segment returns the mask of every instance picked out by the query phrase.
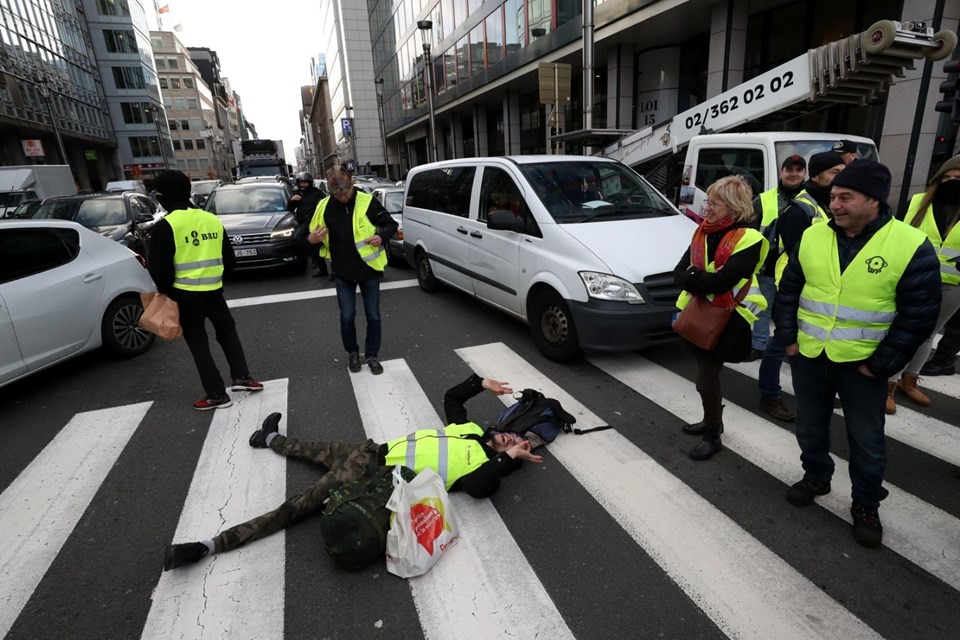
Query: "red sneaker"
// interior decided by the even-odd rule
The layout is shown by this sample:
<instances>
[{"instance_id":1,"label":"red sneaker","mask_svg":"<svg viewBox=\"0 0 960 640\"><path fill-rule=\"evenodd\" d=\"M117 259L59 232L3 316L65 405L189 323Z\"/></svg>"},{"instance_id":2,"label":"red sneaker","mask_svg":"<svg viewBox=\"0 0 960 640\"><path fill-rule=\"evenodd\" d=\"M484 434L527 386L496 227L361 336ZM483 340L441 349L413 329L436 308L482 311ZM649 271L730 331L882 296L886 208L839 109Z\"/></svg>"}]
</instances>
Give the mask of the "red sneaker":
<instances>
[{"instance_id":1,"label":"red sneaker","mask_svg":"<svg viewBox=\"0 0 960 640\"><path fill-rule=\"evenodd\" d=\"M264 388L263 384L248 377L244 379L233 380L230 390L235 391L260 391Z\"/></svg>"},{"instance_id":2,"label":"red sneaker","mask_svg":"<svg viewBox=\"0 0 960 640\"><path fill-rule=\"evenodd\" d=\"M232 405L232 400L227 394L219 398L211 398L207 396L193 403L193 409L200 411L204 411L228 407Z\"/></svg>"}]
</instances>

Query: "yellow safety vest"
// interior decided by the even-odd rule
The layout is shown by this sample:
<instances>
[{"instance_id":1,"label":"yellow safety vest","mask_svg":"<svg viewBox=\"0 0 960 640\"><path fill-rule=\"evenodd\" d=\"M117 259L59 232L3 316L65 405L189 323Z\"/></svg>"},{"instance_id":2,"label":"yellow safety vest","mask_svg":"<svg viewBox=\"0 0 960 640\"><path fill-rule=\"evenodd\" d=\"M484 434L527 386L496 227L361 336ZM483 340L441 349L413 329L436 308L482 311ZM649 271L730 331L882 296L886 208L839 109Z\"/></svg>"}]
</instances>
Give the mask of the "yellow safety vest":
<instances>
[{"instance_id":1,"label":"yellow safety vest","mask_svg":"<svg viewBox=\"0 0 960 640\"><path fill-rule=\"evenodd\" d=\"M760 194L760 200L762 211L762 216L760 228L760 232L766 237L766 232L769 227L779 217L779 200L778 188L777 186Z\"/></svg>"},{"instance_id":2,"label":"yellow safety vest","mask_svg":"<svg viewBox=\"0 0 960 640\"><path fill-rule=\"evenodd\" d=\"M828 222L830 218L820 205L803 189L794 199L794 201L809 207L814 213L811 219L812 223ZM785 250L779 257L775 266L775 283L779 288L779 283L789 261L789 256Z\"/></svg>"},{"instance_id":3,"label":"yellow safety vest","mask_svg":"<svg viewBox=\"0 0 960 640\"><path fill-rule=\"evenodd\" d=\"M960 257L960 224L955 224L952 229L948 229L946 238L941 238L932 210L928 207L926 214L917 228L926 234L937 251L940 262L940 271L942 283L953 285L960 285L960 271L958 271L958 263L951 261ZM904 222L910 225L919 212L919 208L925 194L921 193L912 197L909 206Z\"/></svg>"},{"instance_id":4,"label":"yellow safety vest","mask_svg":"<svg viewBox=\"0 0 960 640\"><path fill-rule=\"evenodd\" d=\"M922 232L896 220L891 220L874 234L841 274L836 230L828 225L812 225L802 236L798 256L806 281L800 295L798 314L798 340L800 352L808 358L815 358L825 351L828 358L835 362L853 362L868 359L888 333L897 313L895 289L916 251L926 238Z\"/></svg>"},{"instance_id":5,"label":"yellow safety vest","mask_svg":"<svg viewBox=\"0 0 960 640\"><path fill-rule=\"evenodd\" d=\"M760 314L767 306L767 302L760 289L755 282L755 277L741 279L731 292L735 297L745 285L749 285L748 293L740 304L736 307L736 311L752 326ZM735 254L760 242L763 243L759 260L753 272L754 277L765 261L769 248L769 243L756 229L745 229L745 233L737 243L734 249ZM684 290L680 294L675 306L682 311L692 299L692 294ZM716 273L715 263L711 261L706 266L706 272ZM712 300L714 295L706 295L707 299Z\"/></svg>"},{"instance_id":6,"label":"yellow safety vest","mask_svg":"<svg viewBox=\"0 0 960 640\"><path fill-rule=\"evenodd\" d=\"M418 473L427 468L433 469L443 480L448 491L458 479L475 470L489 460L480 441L469 436L483 436L484 430L474 423L448 425L441 430L431 429L418 430L404 437L387 442L386 466L401 464Z\"/></svg>"},{"instance_id":7,"label":"yellow safety vest","mask_svg":"<svg viewBox=\"0 0 960 640\"><path fill-rule=\"evenodd\" d=\"M377 229L370 221L366 214L373 197L374 196L357 190L355 197L355 204L353 212L353 226L355 246L362 259L372 268L378 271L383 271L387 263L387 255L384 246L377 247L366 243L366 239L377 233ZM328 196L319 202L309 226L311 232L324 225L324 216L326 207L332 196ZM319 255L323 258L329 257L328 239L320 246Z\"/></svg>"},{"instance_id":8,"label":"yellow safety vest","mask_svg":"<svg viewBox=\"0 0 960 640\"><path fill-rule=\"evenodd\" d=\"M174 288L189 291L213 291L221 288L224 269L222 247L225 231L222 223L214 214L198 209L181 209L168 213L164 218L171 227L175 245L175 252L173 260L175 273Z\"/></svg>"}]
</instances>

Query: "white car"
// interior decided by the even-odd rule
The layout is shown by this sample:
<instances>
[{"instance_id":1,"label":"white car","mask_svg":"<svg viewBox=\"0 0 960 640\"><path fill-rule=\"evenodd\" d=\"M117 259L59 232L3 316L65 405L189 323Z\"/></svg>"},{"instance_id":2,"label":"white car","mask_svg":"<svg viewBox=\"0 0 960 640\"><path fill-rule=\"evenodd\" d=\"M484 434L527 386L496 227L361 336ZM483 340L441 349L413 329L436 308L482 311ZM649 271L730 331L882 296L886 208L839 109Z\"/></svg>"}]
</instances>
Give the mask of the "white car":
<instances>
[{"instance_id":1,"label":"white car","mask_svg":"<svg viewBox=\"0 0 960 640\"><path fill-rule=\"evenodd\" d=\"M144 353L153 344L155 336L137 326L143 310L139 293L155 289L143 258L116 242L73 222L57 220L6 221L0 228L0 385L4 385L67 359L102 346L113 354L127 358Z\"/></svg>"}]
</instances>

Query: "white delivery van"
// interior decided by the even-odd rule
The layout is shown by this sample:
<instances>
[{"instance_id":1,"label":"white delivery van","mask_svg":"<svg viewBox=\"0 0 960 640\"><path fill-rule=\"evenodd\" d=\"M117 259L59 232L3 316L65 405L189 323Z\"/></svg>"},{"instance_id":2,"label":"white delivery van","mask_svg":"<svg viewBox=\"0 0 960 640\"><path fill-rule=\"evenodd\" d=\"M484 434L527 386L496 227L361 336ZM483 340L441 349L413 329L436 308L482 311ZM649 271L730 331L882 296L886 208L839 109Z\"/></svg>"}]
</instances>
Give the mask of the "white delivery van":
<instances>
[{"instance_id":1,"label":"white delivery van","mask_svg":"<svg viewBox=\"0 0 960 640\"><path fill-rule=\"evenodd\" d=\"M696 227L640 176L617 161L596 157L542 155L452 160L413 167L406 180L404 207L404 255L415 269L422 290L434 292L443 282L529 323L533 339L544 356L559 361L571 360L582 351L630 351L673 339L671 320L679 290L673 283L673 270L688 246Z\"/></svg>"},{"instance_id":2,"label":"white delivery van","mask_svg":"<svg viewBox=\"0 0 960 640\"><path fill-rule=\"evenodd\" d=\"M62 195L72 195L77 192L76 185L70 167L66 165L25 165L17 166L0 167L0 219L10 214L22 203Z\"/></svg>"},{"instance_id":3,"label":"white delivery van","mask_svg":"<svg viewBox=\"0 0 960 640\"><path fill-rule=\"evenodd\" d=\"M815 153L831 151L833 144L842 139L853 141L857 146L860 158L879 160L875 143L869 138L842 134L794 132L752 132L699 135L691 138L687 146L679 195L679 208L688 216L697 221L701 219L706 199L706 189L714 182L728 175L741 175L750 182L756 195L777 186L781 164L790 156L798 155L808 162Z\"/></svg>"}]
</instances>

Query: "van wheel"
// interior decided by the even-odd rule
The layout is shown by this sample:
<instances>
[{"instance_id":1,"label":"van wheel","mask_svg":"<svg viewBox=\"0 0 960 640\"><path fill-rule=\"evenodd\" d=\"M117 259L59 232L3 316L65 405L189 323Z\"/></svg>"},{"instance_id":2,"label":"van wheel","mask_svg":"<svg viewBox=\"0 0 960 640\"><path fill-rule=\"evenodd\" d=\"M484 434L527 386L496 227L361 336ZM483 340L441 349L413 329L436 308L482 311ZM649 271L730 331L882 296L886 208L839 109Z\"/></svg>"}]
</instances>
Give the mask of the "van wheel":
<instances>
[{"instance_id":1,"label":"van wheel","mask_svg":"<svg viewBox=\"0 0 960 640\"><path fill-rule=\"evenodd\" d=\"M864 51L869 54L879 54L889 48L896 38L897 30L895 23L890 20L882 20L875 23L861 35L861 45Z\"/></svg>"},{"instance_id":2,"label":"van wheel","mask_svg":"<svg viewBox=\"0 0 960 640\"><path fill-rule=\"evenodd\" d=\"M554 290L547 290L536 295L530 306L529 323L533 340L542 354L553 361L564 362L572 360L580 355L580 348L576 329L568 307L562 298Z\"/></svg>"},{"instance_id":3,"label":"van wheel","mask_svg":"<svg viewBox=\"0 0 960 640\"><path fill-rule=\"evenodd\" d=\"M924 56L927 60L934 61L939 61L949 57L957 45L958 39L957 34L948 30L943 30L934 34L933 40L937 47L924 49Z\"/></svg>"},{"instance_id":4,"label":"van wheel","mask_svg":"<svg viewBox=\"0 0 960 640\"><path fill-rule=\"evenodd\" d=\"M416 252L415 262L417 274L417 279L420 287L424 292L431 293L438 291L441 285L434 275L429 260L424 251L421 249Z\"/></svg>"},{"instance_id":5,"label":"van wheel","mask_svg":"<svg viewBox=\"0 0 960 640\"><path fill-rule=\"evenodd\" d=\"M139 355L149 350L156 337L139 326L139 320L144 310L140 298L133 296L123 296L113 301L108 307L105 313L101 324L102 344L105 349L114 355L122 357L131 357Z\"/></svg>"}]
</instances>

